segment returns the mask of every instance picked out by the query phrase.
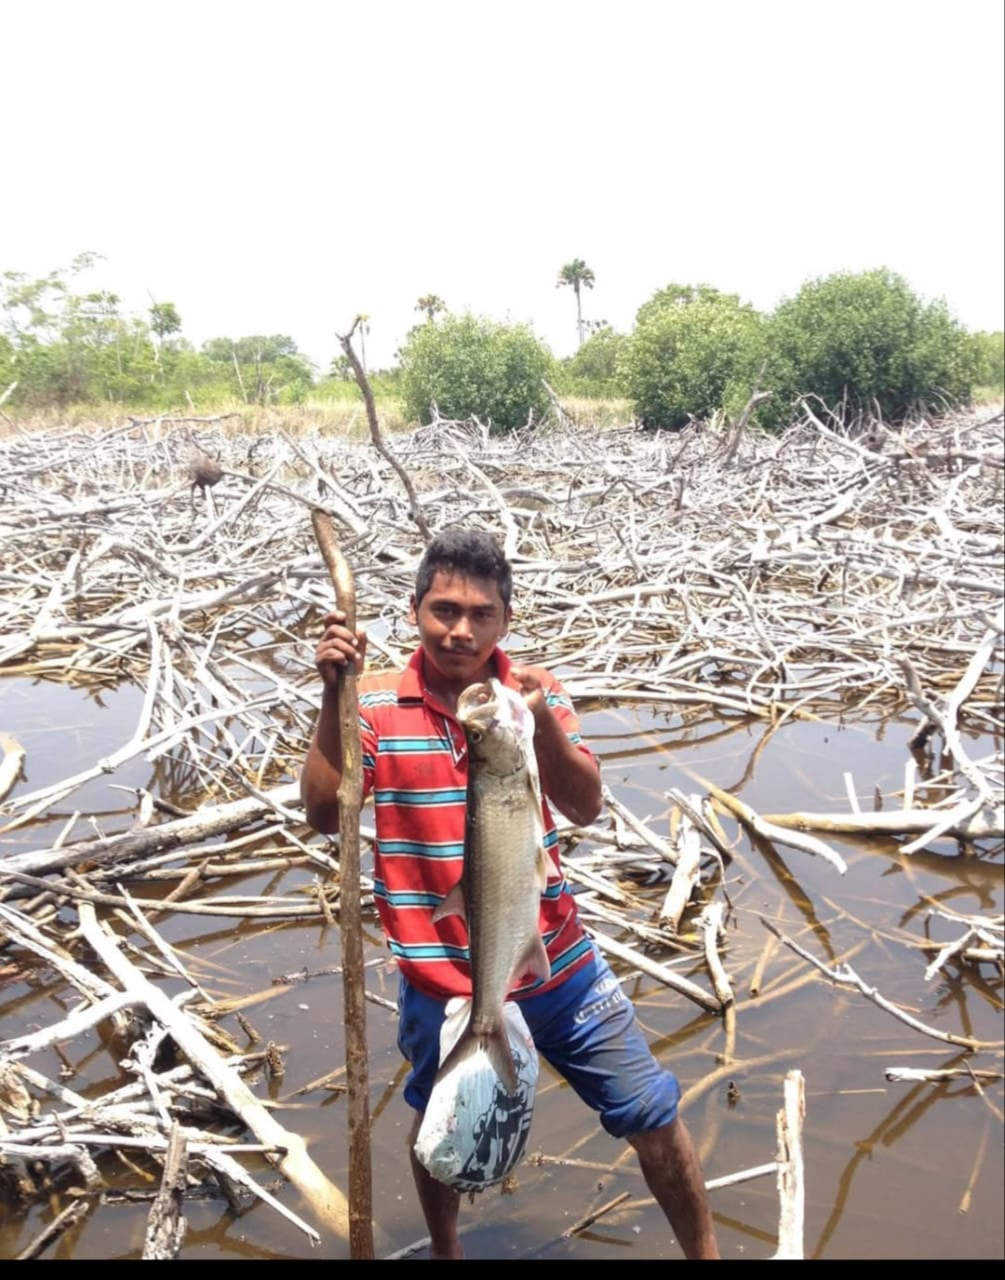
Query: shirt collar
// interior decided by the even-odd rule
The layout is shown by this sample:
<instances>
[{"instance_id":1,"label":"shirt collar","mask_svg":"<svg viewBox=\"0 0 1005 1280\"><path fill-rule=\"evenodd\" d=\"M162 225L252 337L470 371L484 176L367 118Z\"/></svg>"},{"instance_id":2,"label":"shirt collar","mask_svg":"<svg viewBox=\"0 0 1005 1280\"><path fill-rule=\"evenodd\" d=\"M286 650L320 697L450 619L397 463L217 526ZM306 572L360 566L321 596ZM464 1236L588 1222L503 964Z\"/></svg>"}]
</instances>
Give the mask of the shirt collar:
<instances>
[{"instance_id":1,"label":"shirt collar","mask_svg":"<svg viewBox=\"0 0 1005 1280\"><path fill-rule=\"evenodd\" d=\"M411 656L403 672L398 691L398 701L409 700L424 701L424 660L423 651L420 645ZM511 688L519 690L519 686L512 676L512 663L507 654L497 646L493 651L491 657L501 682Z\"/></svg>"}]
</instances>

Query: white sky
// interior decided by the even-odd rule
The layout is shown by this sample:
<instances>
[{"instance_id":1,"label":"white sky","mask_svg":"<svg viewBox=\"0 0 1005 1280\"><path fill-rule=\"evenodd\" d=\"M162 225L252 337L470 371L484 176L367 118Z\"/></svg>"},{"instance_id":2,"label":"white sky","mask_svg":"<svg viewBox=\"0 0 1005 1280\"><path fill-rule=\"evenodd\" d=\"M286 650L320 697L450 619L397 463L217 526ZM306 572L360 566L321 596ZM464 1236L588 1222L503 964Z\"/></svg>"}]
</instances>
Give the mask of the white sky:
<instances>
[{"instance_id":1,"label":"white sky","mask_svg":"<svg viewBox=\"0 0 1005 1280\"><path fill-rule=\"evenodd\" d=\"M368 365L388 364L414 322L417 297L437 292L452 309L529 323L560 357L576 349L575 305L571 291L554 287L561 264L582 256L597 276L583 313L627 331L638 306L667 282L710 283L766 309L818 274L888 265L926 298L943 297L968 328L1001 329L1005 323L1003 0L605 0L352 0L240 0L31 0L2 7L3 117L0 269L42 274L91 249L108 259L80 283L118 291L128 311L146 311L149 295L176 303L191 341L261 332L289 333L324 369L356 313L369 313Z\"/></svg>"}]
</instances>

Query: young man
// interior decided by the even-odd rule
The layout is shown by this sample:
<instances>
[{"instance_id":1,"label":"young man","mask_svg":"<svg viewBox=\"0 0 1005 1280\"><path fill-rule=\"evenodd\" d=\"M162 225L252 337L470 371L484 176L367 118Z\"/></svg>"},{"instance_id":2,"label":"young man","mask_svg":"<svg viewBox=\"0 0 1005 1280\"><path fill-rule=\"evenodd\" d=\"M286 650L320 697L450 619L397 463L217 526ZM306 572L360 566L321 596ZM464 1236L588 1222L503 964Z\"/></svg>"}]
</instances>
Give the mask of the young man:
<instances>
[{"instance_id":1,"label":"young man","mask_svg":"<svg viewBox=\"0 0 1005 1280\"><path fill-rule=\"evenodd\" d=\"M420 563L409 611L421 642L404 671L365 677L359 687L365 794L375 794L375 897L388 944L399 963L399 1046L413 1067L403 1093L416 1114L409 1140L412 1169L431 1240L431 1258L463 1257L457 1229L460 1193L430 1176L413 1152L438 1065L440 1026L450 997L471 994L466 930L454 915L433 924L432 913L460 877L463 859L467 762L464 732L456 719L457 697L468 686L493 676L522 693L535 719L535 749L545 801L545 845L558 868L557 838L548 803L577 823L591 823L602 808L597 762L582 743L572 705L558 681L540 668L514 667L499 645L511 623L511 571L495 540L480 531L450 529L433 540ZM617 980L579 924L573 897L562 879L550 880L541 900L540 926L553 975L546 983L525 974L513 989L538 1050L600 1116L605 1130L635 1147L644 1176L689 1258L716 1258L718 1253L699 1161L678 1110L678 1081L655 1061ZM342 754L336 697L338 670L350 661L362 673L367 637L347 630L341 612L327 614L315 661L324 684L322 705L300 780L308 822L322 833L336 832Z\"/></svg>"}]
</instances>

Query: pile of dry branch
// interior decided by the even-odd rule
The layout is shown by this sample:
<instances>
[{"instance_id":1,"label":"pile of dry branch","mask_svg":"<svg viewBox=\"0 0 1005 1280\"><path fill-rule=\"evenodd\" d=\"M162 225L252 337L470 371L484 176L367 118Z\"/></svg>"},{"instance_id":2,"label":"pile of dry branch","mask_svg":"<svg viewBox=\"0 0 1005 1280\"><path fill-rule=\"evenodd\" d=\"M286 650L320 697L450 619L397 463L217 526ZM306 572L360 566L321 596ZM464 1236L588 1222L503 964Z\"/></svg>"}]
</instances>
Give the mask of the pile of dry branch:
<instances>
[{"instance_id":1,"label":"pile of dry branch","mask_svg":"<svg viewBox=\"0 0 1005 1280\"><path fill-rule=\"evenodd\" d=\"M24 751L10 738L1 741L0 960L33 956L77 989L81 1005L59 1025L0 1044L0 1180L13 1171L21 1195L39 1194L39 1161L94 1186L93 1147L136 1144L172 1153L150 1256L167 1256L177 1244L168 1210L186 1159L237 1193L236 1140L199 1127L206 1112L236 1119L306 1193L322 1226L341 1232L344 1204L292 1135L278 1128L240 1079L250 1060L216 1023L222 1017L150 922L157 912L329 920L338 912L337 843L318 843L304 827L295 779L319 700L312 647L331 589L308 519L313 507L329 512L355 574L360 614L375 665L399 664L415 642L403 621L425 532L459 522L488 528L502 540L515 572L514 656L555 669L577 701L660 704L680 714L785 721L914 708L919 716L902 792L876 812L863 813L850 778L848 812L761 815L711 785L692 795L671 790L672 832L662 837L610 795L598 826L563 831L567 874L580 892L583 917L621 968L649 972L717 1015L736 1007L718 948L728 899L714 892L733 847L720 822L726 814L756 836L844 864L815 830L905 836L907 853L951 836L963 847L1003 837L1003 415L964 414L851 432L807 402L798 421L776 437L714 421L669 436L628 428L595 432L554 426L494 437L482 424L439 421L389 442L415 503L383 451L341 438L241 437L203 420L134 420L113 430L12 432L0 441L0 673L106 686L129 680L145 692L132 735L104 759L33 789L18 784ZM124 1035L127 1009L146 1018L128 1053L136 1083L95 1103L30 1069L25 1058L109 1017ZM95 836L73 800L78 788L139 758L151 763L154 782L139 793L130 829ZM933 961L1001 965L1001 918L968 917ZM300 892L269 900L221 896L212 883L253 867L304 867ZM683 949L681 917L699 907L708 982L685 979L652 953ZM614 881L671 876L665 900L655 918ZM73 815L42 847L26 847L24 835L68 803ZM183 994L169 1001L140 971L183 978ZM143 879L177 881L168 899L137 894ZM844 963L829 976L883 999ZM154 1062L167 1039L186 1061L163 1067ZM95 977L94 955L117 982ZM117 940L97 915L124 927ZM797 1157L780 1161L790 1182ZM943 1036L976 1052L980 1042Z\"/></svg>"}]
</instances>

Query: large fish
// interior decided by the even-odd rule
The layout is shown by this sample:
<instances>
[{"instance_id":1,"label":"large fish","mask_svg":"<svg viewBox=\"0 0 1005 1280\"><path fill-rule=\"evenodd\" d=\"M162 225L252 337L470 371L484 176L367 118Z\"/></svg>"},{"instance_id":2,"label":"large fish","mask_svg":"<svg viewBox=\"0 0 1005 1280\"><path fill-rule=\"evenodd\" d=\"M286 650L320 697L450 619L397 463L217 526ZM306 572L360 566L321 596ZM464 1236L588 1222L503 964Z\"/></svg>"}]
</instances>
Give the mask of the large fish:
<instances>
[{"instance_id":1,"label":"large fish","mask_svg":"<svg viewBox=\"0 0 1005 1280\"><path fill-rule=\"evenodd\" d=\"M503 1001L517 979L529 972L546 981L550 978L550 965L539 929L540 897L546 886L550 863L544 847L540 783L533 746L534 718L520 694L493 680L466 688L458 699L457 715L467 737L469 761L463 877L434 912L433 921L452 915L463 916L468 928L472 987L472 1008L468 1027L441 1066L438 1080L465 1058L483 1048L510 1094L516 1092L516 1073L503 1019Z\"/></svg>"}]
</instances>

